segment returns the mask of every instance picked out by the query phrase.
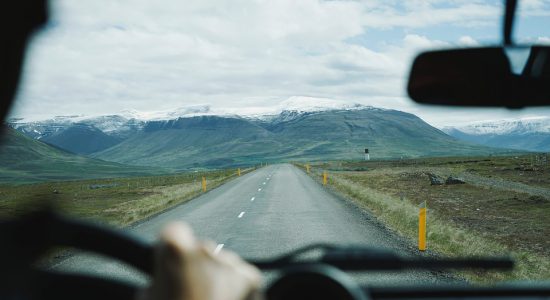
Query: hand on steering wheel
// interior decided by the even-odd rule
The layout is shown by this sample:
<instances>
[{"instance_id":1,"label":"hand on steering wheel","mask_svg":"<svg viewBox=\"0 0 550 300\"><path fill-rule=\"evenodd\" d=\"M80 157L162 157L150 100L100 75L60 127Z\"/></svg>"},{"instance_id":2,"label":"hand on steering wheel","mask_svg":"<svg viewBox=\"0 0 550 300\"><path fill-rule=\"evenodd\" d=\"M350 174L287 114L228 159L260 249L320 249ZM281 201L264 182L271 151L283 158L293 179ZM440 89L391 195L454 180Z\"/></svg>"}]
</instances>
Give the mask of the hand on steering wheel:
<instances>
[{"instance_id":1,"label":"hand on steering wheel","mask_svg":"<svg viewBox=\"0 0 550 300\"><path fill-rule=\"evenodd\" d=\"M155 264L154 273L151 285L137 295L137 300L229 300L262 299L260 291L261 281L261 274L257 268L247 263L235 254L229 251L223 250L216 254L214 252L215 244L197 240L190 227L182 223L172 223L163 230L160 241L155 250Z\"/></svg>"}]
</instances>

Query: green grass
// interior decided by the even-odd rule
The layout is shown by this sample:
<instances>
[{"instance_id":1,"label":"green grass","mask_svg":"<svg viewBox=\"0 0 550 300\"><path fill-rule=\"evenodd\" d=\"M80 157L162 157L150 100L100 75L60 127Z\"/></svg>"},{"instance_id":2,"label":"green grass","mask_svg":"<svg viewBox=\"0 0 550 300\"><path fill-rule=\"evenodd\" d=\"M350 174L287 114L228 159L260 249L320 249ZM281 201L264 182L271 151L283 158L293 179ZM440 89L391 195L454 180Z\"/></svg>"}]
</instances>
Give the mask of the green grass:
<instances>
[{"instance_id":1,"label":"green grass","mask_svg":"<svg viewBox=\"0 0 550 300\"><path fill-rule=\"evenodd\" d=\"M347 162L332 162L314 165L311 176L320 181L322 170L329 170L329 187L349 198L374 214L377 218L399 234L408 238L412 243L416 243L418 222L418 205L425 200L428 204L428 249L446 256L477 256L510 255L517 261L517 267L513 272L465 273L466 277L477 282L497 282L503 280L531 280L550 279L550 222L550 192L547 197L529 194L540 190L519 191L499 185L493 185L493 181L475 184L430 186L426 172L434 172L443 176L461 174L465 169L480 176L513 182L526 182L525 171L519 168L513 173L506 171L506 176L502 176L501 169L515 169L514 164L522 164L530 158L526 157L445 158L399 161ZM547 166L539 166L539 182L545 182L549 176Z\"/></svg>"},{"instance_id":2,"label":"green grass","mask_svg":"<svg viewBox=\"0 0 550 300\"><path fill-rule=\"evenodd\" d=\"M226 169L200 172L192 172L161 176L138 177L88 180L49 182L30 184L6 184L0 185L0 218L10 218L47 205L52 206L70 215L120 227L131 224L194 198L202 193L201 180L204 175L207 180L207 188L210 190L236 177L236 169ZM243 169L241 173L244 174L254 169Z\"/></svg>"}]
</instances>

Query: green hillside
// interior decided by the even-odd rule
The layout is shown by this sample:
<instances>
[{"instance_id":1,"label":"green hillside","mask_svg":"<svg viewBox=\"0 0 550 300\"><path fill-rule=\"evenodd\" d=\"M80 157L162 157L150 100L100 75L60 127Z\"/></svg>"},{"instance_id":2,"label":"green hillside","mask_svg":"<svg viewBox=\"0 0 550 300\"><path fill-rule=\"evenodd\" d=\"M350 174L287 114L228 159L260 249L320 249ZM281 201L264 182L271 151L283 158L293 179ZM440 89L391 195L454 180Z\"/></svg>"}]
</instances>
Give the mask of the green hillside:
<instances>
[{"instance_id":1,"label":"green hillside","mask_svg":"<svg viewBox=\"0 0 550 300\"><path fill-rule=\"evenodd\" d=\"M296 146L293 158L308 157L312 159L362 159L364 148L368 148L372 159L382 159L406 157L444 156L453 155L470 155L489 154L497 152L506 152L506 150L484 147L460 141L431 126L414 115L398 111L373 109L369 110L330 111L306 115L288 122L283 122L269 129Z\"/></svg>"},{"instance_id":2,"label":"green hillside","mask_svg":"<svg viewBox=\"0 0 550 300\"><path fill-rule=\"evenodd\" d=\"M84 124L75 124L68 128L41 139L43 142L68 151L73 153L85 155L103 150L113 146L120 142L120 139L108 135L95 127Z\"/></svg>"},{"instance_id":3,"label":"green hillside","mask_svg":"<svg viewBox=\"0 0 550 300\"><path fill-rule=\"evenodd\" d=\"M407 157L482 155L508 152L507 150L491 148L460 141L431 126L412 114L392 110L370 109L360 110L337 110L302 114L289 120L274 120L270 121L252 120L234 117L204 116L167 121L150 122L144 130L115 146L93 155L98 158L128 164L181 168L198 167L223 167L238 165L295 160L362 160L364 148L369 148L373 159L381 159Z\"/></svg>"},{"instance_id":4,"label":"green hillside","mask_svg":"<svg viewBox=\"0 0 550 300\"><path fill-rule=\"evenodd\" d=\"M123 163L141 165L152 165L184 168L195 167L217 167L244 164L261 161L267 157L272 156L272 151L281 147L280 143L272 133L265 129L246 120L238 118L228 118L212 116L180 119L167 122L160 121L156 122L149 122L142 132L136 134L119 144L93 156L99 158Z\"/></svg>"},{"instance_id":5,"label":"green hillside","mask_svg":"<svg viewBox=\"0 0 550 300\"><path fill-rule=\"evenodd\" d=\"M20 183L53 180L67 180L93 178L99 178L159 174L164 171L158 168L144 167L126 166L122 164L93 159L69 153L28 137L13 129L5 127L0 143L0 182Z\"/></svg>"}]
</instances>

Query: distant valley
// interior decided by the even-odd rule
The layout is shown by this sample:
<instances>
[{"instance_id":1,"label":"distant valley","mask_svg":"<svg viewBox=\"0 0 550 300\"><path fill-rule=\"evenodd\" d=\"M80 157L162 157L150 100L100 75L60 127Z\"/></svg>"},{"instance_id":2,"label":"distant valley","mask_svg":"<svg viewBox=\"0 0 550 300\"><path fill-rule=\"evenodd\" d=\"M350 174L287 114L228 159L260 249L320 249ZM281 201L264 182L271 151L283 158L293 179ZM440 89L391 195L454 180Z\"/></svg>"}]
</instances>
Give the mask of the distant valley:
<instances>
[{"instance_id":1,"label":"distant valley","mask_svg":"<svg viewBox=\"0 0 550 300\"><path fill-rule=\"evenodd\" d=\"M136 176L146 176L167 173L164 169L152 167L131 166L91 158L71 153L59 148L54 147L31 138L11 128L3 128L0 141L0 182L19 183L27 183L45 181L56 181L80 179L106 178Z\"/></svg>"}]
</instances>

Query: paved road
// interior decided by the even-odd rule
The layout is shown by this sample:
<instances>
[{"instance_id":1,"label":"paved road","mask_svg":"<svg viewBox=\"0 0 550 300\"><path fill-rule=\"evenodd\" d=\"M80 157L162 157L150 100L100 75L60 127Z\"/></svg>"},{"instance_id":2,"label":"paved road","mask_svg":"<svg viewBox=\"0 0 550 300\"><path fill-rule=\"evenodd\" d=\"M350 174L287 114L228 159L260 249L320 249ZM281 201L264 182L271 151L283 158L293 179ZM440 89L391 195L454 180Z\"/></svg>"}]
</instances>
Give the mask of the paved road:
<instances>
[{"instance_id":1,"label":"paved road","mask_svg":"<svg viewBox=\"0 0 550 300\"><path fill-rule=\"evenodd\" d=\"M190 223L200 237L214 240L221 247L232 250L247 258L264 258L283 253L304 245L322 242L341 244L355 244L388 248L405 255L411 254L402 240L386 230L366 213L347 202L332 195L300 170L289 164L268 166L247 174L201 196L129 229L131 233L148 240L154 240L161 228L168 222L180 220ZM69 258L54 267L63 270L85 270L86 272L116 277L131 281L146 282L147 279L135 271L121 264L86 254L80 254ZM359 281L379 284L404 283L437 283L450 281L447 277L426 272L413 272L399 275L386 273L353 275ZM273 279L273 274L267 274L268 280Z\"/></svg>"}]
</instances>

